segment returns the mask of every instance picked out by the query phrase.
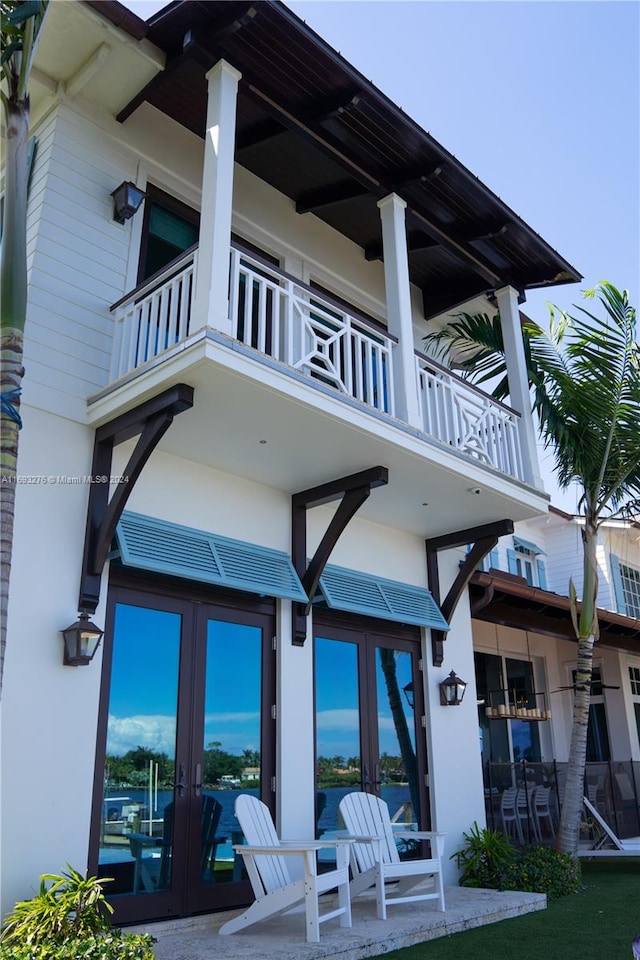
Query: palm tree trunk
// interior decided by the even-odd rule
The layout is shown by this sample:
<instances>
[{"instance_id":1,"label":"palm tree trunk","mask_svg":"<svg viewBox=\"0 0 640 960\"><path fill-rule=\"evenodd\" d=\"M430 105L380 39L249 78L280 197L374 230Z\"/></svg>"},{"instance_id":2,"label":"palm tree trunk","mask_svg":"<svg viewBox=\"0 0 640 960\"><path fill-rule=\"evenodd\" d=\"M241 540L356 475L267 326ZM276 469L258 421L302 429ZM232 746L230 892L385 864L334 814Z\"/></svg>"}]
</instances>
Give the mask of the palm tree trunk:
<instances>
[{"instance_id":1,"label":"palm tree trunk","mask_svg":"<svg viewBox=\"0 0 640 960\"><path fill-rule=\"evenodd\" d=\"M407 778L416 821L420 820L420 805L417 762L403 707L397 676L397 671L395 651L380 647L380 661L386 684L388 701Z\"/></svg>"},{"instance_id":2,"label":"palm tree trunk","mask_svg":"<svg viewBox=\"0 0 640 960\"><path fill-rule=\"evenodd\" d=\"M578 627L577 667L574 695L573 721L564 798L556 846L558 851L577 855L584 791L584 782L586 762L587 735L591 694L593 648L598 632L596 610L597 588L597 573L596 554L597 526L587 517L582 533L584 552L584 586L581 612Z\"/></svg>"},{"instance_id":3,"label":"palm tree trunk","mask_svg":"<svg viewBox=\"0 0 640 960\"><path fill-rule=\"evenodd\" d=\"M13 539L15 497L20 420L19 416L20 392L24 369L22 365L24 328L26 316L27 291L26 243L27 163L27 150L29 119L29 101L25 99L17 101L5 100L6 144L4 229L0 269L0 282L2 290L2 300L0 308L0 388L2 395L0 443L0 466L2 494L0 512L1 551L0 556L0 697L4 672L9 588Z\"/></svg>"}]
</instances>

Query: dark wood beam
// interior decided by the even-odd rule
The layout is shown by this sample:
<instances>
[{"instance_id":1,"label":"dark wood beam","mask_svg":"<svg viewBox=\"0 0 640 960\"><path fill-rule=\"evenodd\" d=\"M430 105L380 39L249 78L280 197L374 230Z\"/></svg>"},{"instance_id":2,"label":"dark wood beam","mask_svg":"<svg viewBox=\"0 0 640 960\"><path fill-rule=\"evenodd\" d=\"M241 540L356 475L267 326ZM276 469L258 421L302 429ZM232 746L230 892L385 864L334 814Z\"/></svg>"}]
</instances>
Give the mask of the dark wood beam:
<instances>
[{"instance_id":1,"label":"dark wood beam","mask_svg":"<svg viewBox=\"0 0 640 960\"><path fill-rule=\"evenodd\" d=\"M320 578L336 543L351 519L369 496L372 489L388 483L388 471L386 467L379 466L332 481L292 495L292 561L308 597L308 603L293 603L293 632L292 641L294 645L303 646L306 638L307 619ZM339 497L341 501L311 561L307 563L306 510L333 501Z\"/></svg>"},{"instance_id":2,"label":"dark wood beam","mask_svg":"<svg viewBox=\"0 0 640 960\"><path fill-rule=\"evenodd\" d=\"M351 179L341 181L319 188L307 191L300 195L296 202L296 212L300 214L311 212L328 205L368 195L369 191L361 184Z\"/></svg>"},{"instance_id":3,"label":"dark wood beam","mask_svg":"<svg viewBox=\"0 0 640 960\"><path fill-rule=\"evenodd\" d=\"M270 117L249 126L236 136L236 152L241 152L252 147L273 139L288 131L283 125L273 118Z\"/></svg>"},{"instance_id":4,"label":"dark wood beam","mask_svg":"<svg viewBox=\"0 0 640 960\"><path fill-rule=\"evenodd\" d=\"M445 160L439 160L430 166L422 165L418 167L407 168L403 170L399 169L388 174L389 183L394 192L398 192L403 189L419 183L425 183L437 179L442 173L447 164Z\"/></svg>"},{"instance_id":5,"label":"dark wood beam","mask_svg":"<svg viewBox=\"0 0 640 960\"><path fill-rule=\"evenodd\" d=\"M362 90L352 89L348 91L340 91L312 101L298 109L300 117L307 123L322 123L336 118L348 112L358 106L363 98Z\"/></svg>"},{"instance_id":6,"label":"dark wood beam","mask_svg":"<svg viewBox=\"0 0 640 960\"><path fill-rule=\"evenodd\" d=\"M94 613L99 602L102 572L117 524L139 477L150 456L176 415L193 407L193 388L181 383L97 429L95 435L79 598L79 611ZM139 438L110 500L109 497L113 447L139 434Z\"/></svg>"},{"instance_id":7,"label":"dark wood beam","mask_svg":"<svg viewBox=\"0 0 640 960\"><path fill-rule=\"evenodd\" d=\"M478 277L474 283L456 283L453 278L448 284L435 287L426 286L422 288L423 310L424 315L427 320L444 312L454 310L463 305L473 298L493 289L482 277Z\"/></svg>"},{"instance_id":8,"label":"dark wood beam","mask_svg":"<svg viewBox=\"0 0 640 960\"><path fill-rule=\"evenodd\" d=\"M458 531L425 541L429 588L445 619L449 622L463 593L477 567L495 546L501 536L513 533L514 523L508 519ZM438 554L441 550L461 547L471 543L471 549L461 564L457 575L443 603L440 602L440 584L438 564ZM444 659L444 643L446 636L445 631L431 630L433 666L441 666Z\"/></svg>"},{"instance_id":9,"label":"dark wood beam","mask_svg":"<svg viewBox=\"0 0 640 960\"><path fill-rule=\"evenodd\" d=\"M407 249L409 254L436 247L440 245L438 241L429 236L424 233L414 231L407 236ZM381 241L376 241L365 246L365 259L369 261L383 260L383 245Z\"/></svg>"}]
</instances>

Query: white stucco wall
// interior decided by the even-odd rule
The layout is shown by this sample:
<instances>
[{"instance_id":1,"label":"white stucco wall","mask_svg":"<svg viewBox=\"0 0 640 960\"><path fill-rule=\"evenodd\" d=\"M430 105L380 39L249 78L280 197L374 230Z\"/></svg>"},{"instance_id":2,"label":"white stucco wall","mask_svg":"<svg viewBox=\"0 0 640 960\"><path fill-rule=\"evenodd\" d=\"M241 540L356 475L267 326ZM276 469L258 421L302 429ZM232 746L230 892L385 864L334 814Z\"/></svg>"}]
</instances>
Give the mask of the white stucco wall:
<instances>
[{"instance_id":1,"label":"white stucco wall","mask_svg":"<svg viewBox=\"0 0 640 960\"><path fill-rule=\"evenodd\" d=\"M100 650L89 668L67 668L62 663L63 643L59 631L76 620L81 556L89 486L46 482L18 484L2 710L2 897L3 912L17 899L32 895L42 872L59 872L68 861L81 870L86 868L100 675ZM22 478L88 475L93 445L92 430L23 405L24 428L20 437L19 472ZM95 622L104 624L104 595Z\"/></svg>"}]
</instances>

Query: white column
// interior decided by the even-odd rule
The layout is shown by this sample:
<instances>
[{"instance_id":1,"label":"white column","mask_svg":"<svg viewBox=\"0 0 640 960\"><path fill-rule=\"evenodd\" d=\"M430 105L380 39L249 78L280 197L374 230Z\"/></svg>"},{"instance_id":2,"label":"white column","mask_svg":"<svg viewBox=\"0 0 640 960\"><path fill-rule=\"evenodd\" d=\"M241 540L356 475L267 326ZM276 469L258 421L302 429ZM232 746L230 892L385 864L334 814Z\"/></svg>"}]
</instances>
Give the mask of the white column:
<instances>
[{"instance_id":1,"label":"white column","mask_svg":"<svg viewBox=\"0 0 640 960\"><path fill-rule=\"evenodd\" d=\"M208 92L198 262L194 303L190 332L208 325L231 336L231 324L229 316L228 289L234 161L237 91L241 74L224 60L220 60L207 74Z\"/></svg>"},{"instance_id":2,"label":"white column","mask_svg":"<svg viewBox=\"0 0 640 960\"><path fill-rule=\"evenodd\" d=\"M417 373L414 348L408 258L405 224L405 202L395 194L391 194L378 202L381 217L388 330L399 340L393 351L394 362L395 410L396 416L415 427L423 427L418 398Z\"/></svg>"},{"instance_id":3,"label":"white column","mask_svg":"<svg viewBox=\"0 0 640 960\"><path fill-rule=\"evenodd\" d=\"M312 620L308 618L308 634L304 646L292 645L292 605L290 601L280 601L277 628L277 731L276 768L277 826L283 839L314 838L315 818L314 679ZM294 876L301 876L301 866L295 857L288 866Z\"/></svg>"},{"instance_id":4,"label":"white column","mask_svg":"<svg viewBox=\"0 0 640 960\"><path fill-rule=\"evenodd\" d=\"M501 320L511 406L520 412L520 437L525 481L541 491L545 488L540 473L536 443L536 430L533 418L521 326L517 291L509 285L496 291L497 302Z\"/></svg>"},{"instance_id":5,"label":"white column","mask_svg":"<svg viewBox=\"0 0 640 960\"><path fill-rule=\"evenodd\" d=\"M432 829L446 833L445 854L442 862L445 884L457 884L458 870L450 855L464 846L463 833L467 833L475 820L482 828L486 823L472 636L472 625L469 605L464 596L457 605L444 646L444 660L441 667L435 667L432 660L431 639L428 632L423 658L423 675L425 690L426 727L432 823ZM462 704L456 706L441 706L439 684L453 671L468 684ZM439 556L440 583L444 594L457 574L464 550L448 550Z\"/></svg>"}]
</instances>

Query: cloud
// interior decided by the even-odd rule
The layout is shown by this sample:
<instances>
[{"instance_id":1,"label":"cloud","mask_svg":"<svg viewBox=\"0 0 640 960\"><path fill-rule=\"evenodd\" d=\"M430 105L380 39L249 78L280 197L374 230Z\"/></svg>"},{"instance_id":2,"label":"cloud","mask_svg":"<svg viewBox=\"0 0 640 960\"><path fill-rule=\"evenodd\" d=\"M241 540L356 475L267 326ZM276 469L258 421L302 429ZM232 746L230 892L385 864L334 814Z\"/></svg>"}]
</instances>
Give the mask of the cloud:
<instances>
[{"instance_id":1,"label":"cloud","mask_svg":"<svg viewBox=\"0 0 640 960\"><path fill-rule=\"evenodd\" d=\"M112 755L120 756L139 746L143 746L154 751L163 752L173 757L175 753L176 721L174 716L154 715L138 715L127 717L117 717L109 714L107 742L107 752Z\"/></svg>"}]
</instances>

